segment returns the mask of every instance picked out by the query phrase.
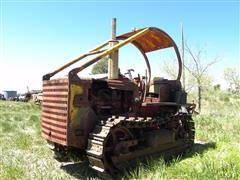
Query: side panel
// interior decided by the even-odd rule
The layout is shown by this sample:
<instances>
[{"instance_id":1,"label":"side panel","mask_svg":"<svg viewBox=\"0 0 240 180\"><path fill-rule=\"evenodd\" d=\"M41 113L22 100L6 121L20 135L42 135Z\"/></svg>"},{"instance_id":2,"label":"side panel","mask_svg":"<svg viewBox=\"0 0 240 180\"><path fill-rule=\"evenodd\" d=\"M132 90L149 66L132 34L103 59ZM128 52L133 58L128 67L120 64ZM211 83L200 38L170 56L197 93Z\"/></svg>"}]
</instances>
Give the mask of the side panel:
<instances>
[{"instance_id":1,"label":"side panel","mask_svg":"<svg viewBox=\"0 0 240 180\"><path fill-rule=\"evenodd\" d=\"M88 91L90 87L91 83L91 80L81 80L77 78L70 78L69 83L69 111L68 109L69 116L68 129L67 133L68 139L68 145L71 146L83 149L87 146L87 141L89 132L91 131L97 120L95 113L92 109L89 104L88 95Z\"/></svg>"},{"instance_id":2,"label":"side panel","mask_svg":"<svg viewBox=\"0 0 240 180\"><path fill-rule=\"evenodd\" d=\"M42 113L42 136L48 140L52 142L57 143L63 145L67 145L68 143L67 134L68 104L68 79L58 79L56 80L52 80L48 81L48 80L43 81L43 92Z\"/></svg>"}]
</instances>

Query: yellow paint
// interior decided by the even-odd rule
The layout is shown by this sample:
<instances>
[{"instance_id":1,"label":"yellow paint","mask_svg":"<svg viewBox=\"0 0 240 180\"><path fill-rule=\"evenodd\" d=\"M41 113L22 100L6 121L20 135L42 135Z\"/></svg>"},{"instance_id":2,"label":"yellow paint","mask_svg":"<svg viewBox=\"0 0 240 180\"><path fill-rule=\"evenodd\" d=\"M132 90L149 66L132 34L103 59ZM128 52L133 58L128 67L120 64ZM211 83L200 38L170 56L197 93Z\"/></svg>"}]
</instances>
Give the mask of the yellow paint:
<instances>
[{"instance_id":1,"label":"yellow paint","mask_svg":"<svg viewBox=\"0 0 240 180\"><path fill-rule=\"evenodd\" d=\"M71 122L77 119L80 109L79 107L75 107L73 104L75 95L78 94L82 94L83 92L83 88L81 86L73 84L71 84L70 87L70 108L69 112L70 116L70 120Z\"/></svg>"}]
</instances>

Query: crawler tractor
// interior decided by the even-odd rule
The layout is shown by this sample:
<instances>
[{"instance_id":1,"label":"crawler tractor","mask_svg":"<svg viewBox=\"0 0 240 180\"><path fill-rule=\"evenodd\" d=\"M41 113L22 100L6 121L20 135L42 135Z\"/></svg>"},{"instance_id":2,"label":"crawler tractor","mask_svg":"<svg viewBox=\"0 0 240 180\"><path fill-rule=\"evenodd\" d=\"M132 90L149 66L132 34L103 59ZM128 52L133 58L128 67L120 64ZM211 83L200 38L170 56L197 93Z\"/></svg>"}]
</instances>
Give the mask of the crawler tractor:
<instances>
[{"instance_id":1,"label":"crawler tractor","mask_svg":"<svg viewBox=\"0 0 240 180\"><path fill-rule=\"evenodd\" d=\"M153 27L149 27L132 31L116 37L116 20L113 18L112 29L112 39L100 45L56 70L43 76L42 128L42 135L52 146L54 151L62 154L67 153L69 149L74 148L81 150L85 153L89 161L89 166L98 172L114 176L123 168L135 162L146 158L160 155L164 157L176 155L182 153L191 147L194 142L194 123L192 119L192 115L195 105L186 103L187 95L183 89L180 81L182 70L182 64L180 55L177 47L175 43L169 35L160 29ZM177 78L173 80L151 78L151 68L147 53L166 48L171 48L175 51L178 62L178 71ZM143 56L146 64L147 71L146 75L134 77L130 76L126 77L119 72L118 61L118 50L122 47L130 43L136 47ZM108 78L84 78L79 75L81 71L105 57L109 57L108 68ZM79 67L75 67L69 71L67 76L63 78L51 79L54 75L86 57L92 57ZM127 73L131 73L131 68Z\"/></svg>"}]
</instances>

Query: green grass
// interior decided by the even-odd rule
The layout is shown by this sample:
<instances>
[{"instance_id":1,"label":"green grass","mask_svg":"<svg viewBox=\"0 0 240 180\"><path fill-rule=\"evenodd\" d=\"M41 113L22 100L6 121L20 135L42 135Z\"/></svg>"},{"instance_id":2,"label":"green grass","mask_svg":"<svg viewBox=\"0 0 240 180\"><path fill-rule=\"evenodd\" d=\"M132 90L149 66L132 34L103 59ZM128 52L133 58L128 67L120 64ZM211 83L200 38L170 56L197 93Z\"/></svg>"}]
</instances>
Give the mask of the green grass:
<instances>
[{"instance_id":1,"label":"green grass","mask_svg":"<svg viewBox=\"0 0 240 180\"><path fill-rule=\"evenodd\" d=\"M233 95L226 92L218 91L211 91L203 99L203 110L201 115L194 117L196 128L196 140L204 143L197 143L190 152L182 157L178 157L170 162L164 162L161 158L149 161L146 163L140 163L130 171L122 176L123 179L216 179L240 179L240 121L240 99L239 95ZM70 163L64 166L53 158L53 155L46 142L41 136L41 124L40 119L41 115L41 111L39 107L31 103L11 102L0 101L0 140L1 146L0 175L0 179L81 179L84 177L90 177L97 178L95 173L87 167L87 160L83 158L78 159L73 156L73 158L79 162L74 165Z\"/></svg>"},{"instance_id":2,"label":"green grass","mask_svg":"<svg viewBox=\"0 0 240 180\"><path fill-rule=\"evenodd\" d=\"M202 114L194 117L196 129L196 140L199 141L204 142L204 144L195 144L191 152L183 157L178 158L172 162L166 164L161 161L157 160L151 162L147 165L141 165L132 172L130 176L126 176L126 178L131 179L133 178L138 179L146 178L147 179L240 179L240 110L240 99L239 95L233 95L226 92L218 91L210 91L203 100L203 109Z\"/></svg>"},{"instance_id":3,"label":"green grass","mask_svg":"<svg viewBox=\"0 0 240 180\"><path fill-rule=\"evenodd\" d=\"M79 164L72 169L71 164L63 167L61 163L55 160L52 151L47 147L47 143L41 136L41 109L33 103L12 102L4 101L0 101L0 139L1 145L0 176L0 180L17 179L78 179L87 176L96 176L93 171L89 169L87 163L86 159L81 163L82 158L76 158L73 154L71 159L78 160Z\"/></svg>"}]
</instances>

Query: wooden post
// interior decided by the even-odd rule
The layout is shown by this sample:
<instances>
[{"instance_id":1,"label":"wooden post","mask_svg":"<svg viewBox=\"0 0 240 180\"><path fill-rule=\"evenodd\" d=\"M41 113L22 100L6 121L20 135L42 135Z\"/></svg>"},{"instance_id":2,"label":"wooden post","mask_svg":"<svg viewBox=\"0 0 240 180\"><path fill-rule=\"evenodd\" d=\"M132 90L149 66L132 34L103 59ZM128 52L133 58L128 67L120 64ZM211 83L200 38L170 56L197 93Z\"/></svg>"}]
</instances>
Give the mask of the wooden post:
<instances>
[{"instance_id":1,"label":"wooden post","mask_svg":"<svg viewBox=\"0 0 240 180\"><path fill-rule=\"evenodd\" d=\"M118 79L119 72L118 67L118 50L115 51L109 55L108 68L108 79ZM113 18L112 21L112 36L111 40L112 39L109 44L112 47L118 43L118 41L116 39L116 18Z\"/></svg>"}]
</instances>

